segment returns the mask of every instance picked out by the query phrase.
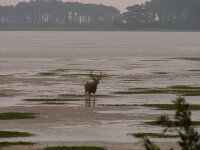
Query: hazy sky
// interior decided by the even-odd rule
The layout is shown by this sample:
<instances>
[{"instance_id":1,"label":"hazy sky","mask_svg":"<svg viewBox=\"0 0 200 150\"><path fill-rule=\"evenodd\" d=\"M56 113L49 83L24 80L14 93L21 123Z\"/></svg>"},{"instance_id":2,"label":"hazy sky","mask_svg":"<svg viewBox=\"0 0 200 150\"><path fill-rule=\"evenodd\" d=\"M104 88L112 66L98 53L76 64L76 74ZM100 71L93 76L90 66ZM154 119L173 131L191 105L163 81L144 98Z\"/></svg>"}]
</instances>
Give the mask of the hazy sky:
<instances>
[{"instance_id":1,"label":"hazy sky","mask_svg":"<svg viewBox=\"0 0 200 150\"><path fill-rule=\"evenodd\" d=\"M78 2L85 3L89 3L102 4L110 6L113 6L117 8L121 11L123 12L127 6L131 6L135 4L140 4L146 1L149 1L147 0L61 0L64 1ZM29 2L29 0L0 0L0 5L14 5L18 3L19 2L24 1Z\"/></svg>"}]
</instances>

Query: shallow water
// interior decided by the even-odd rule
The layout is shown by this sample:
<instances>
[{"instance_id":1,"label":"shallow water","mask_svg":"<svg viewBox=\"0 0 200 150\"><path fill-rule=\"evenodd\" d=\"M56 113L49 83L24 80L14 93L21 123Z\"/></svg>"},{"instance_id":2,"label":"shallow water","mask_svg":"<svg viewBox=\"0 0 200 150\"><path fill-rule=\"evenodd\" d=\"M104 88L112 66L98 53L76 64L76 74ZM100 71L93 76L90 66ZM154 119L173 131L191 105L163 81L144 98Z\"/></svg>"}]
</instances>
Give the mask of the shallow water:
<instances>
[{"instance_id":1,"label":"shallow water","mask_svg":"<svg viewBox=\"0 0 200 150\"><path fill-rule=\"evenodd\" d=\"M0 89L3 91L8 90L18 90L13 92L11 91L11 95L6 97L0 95L0 106L15 106L21 105L25 106L40 105L45 105L38 102L26 102L21 100L28 98L49 98L58 97L59 94L84 94L83 84L90 78L87 76L74 76L70 74L83 74L90 73L90 70L97 70L93 72L98 74L102 69L104 74L109 76L102 79L97 91L98 94L110 95L110 97L97 97L95 105L97 108L99 104L138 104L171 103L179 95L171 94L141 94L127 95L113 94L113 92L120 91L126 91L130 88L156 88L154 87L165 88L174 85L181 85L200 86L200 71L189 71L192 70L200 70L200 61L196 61L180 59L170 59L180 57L200 57L200 32L27 32L16 32L0 31ZM69 141L99 141L126 142L132 142L133 138L126 135L128 132L151 131L159 132L163 129L159 128L142 126L143 125L132 126L133 123L126 122L124 123L120 122L108 124L104 122L98 126L77 126L73 127L67 126L55 126L54 128L33 130L39 136L27 138L24 140L41 141L62 140L63 138ZM131 111L116 111L96 112L99 113L120 113L129 115L146 114L160 114L161 112L157 110L142 108ZM70 102L65 106L74 107L85 107L84 96L82 101ZM185 99L192 104L200 104L199 96L189 96ZM55 72L56 76L40 76L38 74L44 72ZM193 119L200 120L198 110L194 114ZM168 111L163 111L164 114L172 114ZM55 69L63 69L59 71ZM142 120L137 121L142 123Z\"/></svg>"}]
</instances>

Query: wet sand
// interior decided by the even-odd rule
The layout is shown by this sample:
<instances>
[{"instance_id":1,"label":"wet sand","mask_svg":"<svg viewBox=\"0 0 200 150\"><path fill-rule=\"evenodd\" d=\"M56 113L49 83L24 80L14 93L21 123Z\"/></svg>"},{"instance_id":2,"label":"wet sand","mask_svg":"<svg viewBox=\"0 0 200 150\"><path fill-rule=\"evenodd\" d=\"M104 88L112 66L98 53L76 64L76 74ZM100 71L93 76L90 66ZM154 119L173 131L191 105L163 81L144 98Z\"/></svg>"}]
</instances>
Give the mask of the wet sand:
<instances>
[{"instance_id":1,"label":"wet sand","mask_svg":"<svg viewBox=\"0 0 200 150\"><path fill-rule=\"evenodd\" d=\"M61 140L55 138L60 136L58 135L52 135L52 137L48 137L48 133L47 132L57 128L61 128L68 127L72 130L77 126L85 128L91 127L91 132L94 132L93 129L94 126L103 126L103 122L108 122L109 126L113 127L118 124L119 119L122 123L125 122L134 123L134 121L143 120L152 120L156 119L159 115L151 115L147 114L139 115L135 116L131 115L111 113L97 113L103 111L121 111L134 110L139 108L133 107L90 107L86 108L82 107L73 107L51 106L29 106L31 107L23 106L16 106L12 107L0 107L1 112L29 112L38 113L37 118L33 119L11 120L0 120L0 128L3 130L10 130L27 131L31 132L36 131L44 131L42 134L47 134L44 136L40 134L42 133L37 133L32 137L25 138L21 138L25 141L32 141L38 143L33 146L15 146L2 148L6 150L9 149L13 149L17 150L22 149L36 149L49 146L67 145L72 146L72 145L79 146L99 146L108 148L108 150L140 150L144 149L142 141L138 140L137 142L133 137L133 142L125 142L99 141L92 140L92 139L88 140L84 137L81 137L83 142L71 139L72 141L68 140L69 136L67 136ZM162 145L162 147L167 147L169 143L162 142L158 142L159 145ZM18 141L21 139L19 138L12 138L8 141ZM103 128L99 128L98 133L105 132ZM117 137L119 131L115 131ZM174 141L170 143L174 146ZM76 135L79 135L78 129ZM53 137L54 141L50 141ZM61 137L64 135L60 135Z\"/></svg>"}]
</instances>

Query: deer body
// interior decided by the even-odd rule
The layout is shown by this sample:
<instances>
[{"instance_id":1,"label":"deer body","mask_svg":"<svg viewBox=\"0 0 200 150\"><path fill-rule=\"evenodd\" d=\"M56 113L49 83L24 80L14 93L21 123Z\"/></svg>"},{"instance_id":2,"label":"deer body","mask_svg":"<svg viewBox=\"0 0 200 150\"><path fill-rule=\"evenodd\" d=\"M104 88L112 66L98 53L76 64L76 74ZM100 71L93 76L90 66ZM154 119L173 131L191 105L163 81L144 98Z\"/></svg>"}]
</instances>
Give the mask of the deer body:
<instances>
[{"instance_id":1,"label":"deer body","mask_svg":"<svg viewBox=\"0 0 200 150\"><path fill-rule=\"evenodd\" d=\"M102 72L101 71L100 77L96 77L96 78L92 76L92 72L91 74L92 80L88 80L85 84L84 86L85 90L86 100L87 98L87 94L89 96L89 100L90 100L90 96L92 92L94 95L94 101L95 99L95 95L97 88L98 83L99 85L99 80L101 80L101 76Z\"/></svg>"}]
</instances>

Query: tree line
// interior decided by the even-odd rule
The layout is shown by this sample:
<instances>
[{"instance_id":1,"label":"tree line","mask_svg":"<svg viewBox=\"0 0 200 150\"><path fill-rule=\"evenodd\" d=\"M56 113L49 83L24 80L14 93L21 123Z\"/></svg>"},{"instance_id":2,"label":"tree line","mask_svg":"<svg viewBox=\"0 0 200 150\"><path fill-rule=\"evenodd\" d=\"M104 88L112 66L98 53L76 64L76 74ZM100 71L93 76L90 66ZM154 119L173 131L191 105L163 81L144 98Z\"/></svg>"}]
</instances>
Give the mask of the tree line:
<instances>
[{"instance_id":1,"label":"tree line","mask_svg":"<svg viewBox=\"0 0 200 150\"><path fill-rule=\"evenodd\" d=\"M148 1L143 4L139 5L130 6L126 8L127 11L121 14L118 9L110 6L99 5L93 4L84 4L76 2L64 2L56 0L32 0L29 2L21 2L14 6L0 6L0 28L67 28L71 27L86 28L103 28L126 29L169 29L200 29L200 0L154 0Z\"/></svg>"},{"instance_id":2,"label":"tree line","mask_svg":"<svg viewBox=\"0 0 200 150\"><path fill-rule=\"evenodd\" d=\"M120 17L116 22L116 25L125 28L157 28L172 29L170 28L179 29L200 29L200 0L152 0L149 2L145 2L144 4L131 6L126 8L127 12L123 13Z\"/></svg>"},{"instance_id":3,"label":"tree line","mask_svg":"<svg viewBox=\"0 0 200 150\"><path fill-rule=\"evenodd\" d=\"M55 28L63 27L61 28L70 27L99 27L106 28L111 27L113 20L120 14L119 10L115 8L102 5L90 4L83 4L76 2L65 2L54 0L32 0L29 2L21 2L14 6L3 6L5 7L0 6L0 27L9 28L52 28L57 27Z\"/></svg>"}]
</instances>

